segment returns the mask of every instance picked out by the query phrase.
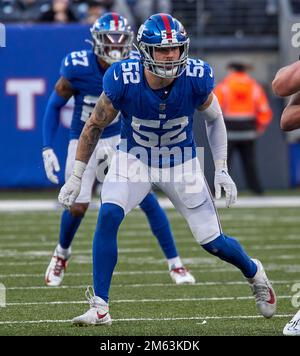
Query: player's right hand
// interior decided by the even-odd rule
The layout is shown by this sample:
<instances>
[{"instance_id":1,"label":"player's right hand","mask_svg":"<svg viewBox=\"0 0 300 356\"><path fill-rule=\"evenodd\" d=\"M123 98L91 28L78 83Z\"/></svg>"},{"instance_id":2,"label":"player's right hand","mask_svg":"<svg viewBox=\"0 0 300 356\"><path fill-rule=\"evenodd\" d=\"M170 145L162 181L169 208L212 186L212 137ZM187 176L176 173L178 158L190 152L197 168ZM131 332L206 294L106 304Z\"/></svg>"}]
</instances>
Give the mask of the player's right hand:
<instances>
[{"instance_id":1,"label":"player's right hand","mask_svg":"<svg viewBox=\"0 0 300 356\"><path fill-rule=\"evenodd\" d=\"M75 201L78 196L80 192L81 186L81 178L78 177L72 174L70 177L63 186L60 191L58 198L59 203L63 205L66 209L70 209L70 208Z\"/></svg>"},{"instance_id":2,"label":"player's right hand","mask_svg":"<svg viewBox=\"0 0 300 356\"><path fill-rule=\"evenodd\" d=\"M44 163L44 166L47 177L52 183L57 184L59 183L57 175L54 174L54 172L59 172L60 168L58 160L52 148L48 148L44 149L42 154Z\"/></svg>"}]
</instances>

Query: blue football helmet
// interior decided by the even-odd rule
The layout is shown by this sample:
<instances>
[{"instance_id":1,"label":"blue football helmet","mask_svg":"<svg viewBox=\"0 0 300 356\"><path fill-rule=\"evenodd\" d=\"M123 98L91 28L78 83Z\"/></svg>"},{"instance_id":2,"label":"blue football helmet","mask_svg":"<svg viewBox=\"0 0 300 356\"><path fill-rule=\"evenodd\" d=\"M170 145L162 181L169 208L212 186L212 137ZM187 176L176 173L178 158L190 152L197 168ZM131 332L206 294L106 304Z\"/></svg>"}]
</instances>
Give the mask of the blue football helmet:
<instances>
[{"instance_id":1,"label":"blue football helmet","mask_svg":"<svg viewBox=\"0 0 300 356\"><path fill-rule=\"evenodd\" d=\"M146 20L139 29L137 37L138 48L140 52L142 62L147 69L159 77L168 78L175 78L181 75L185 71L188 55L189 43L189 39L183 26L179 21L168 14L161 13L153 15ZM174 61L161 61L155 60L155 49L163 47L179 47L180 51L180 56L178 60Z\"/></svg>"},{"instance_id":2,"label":"blue football helmet","mask_svg":"<svg viewBox=\"0 0 300 356\"><path fill-rule=\"evenodd\" d=\"M102 59L109 64L128 58L130 54L132 48L133 38L133 32L128 24L127 19L120 15L114 12L110 12L105 14L98 19L94 24L90 30L93 38L94 53Z\"/></svg>"}]
</instances>

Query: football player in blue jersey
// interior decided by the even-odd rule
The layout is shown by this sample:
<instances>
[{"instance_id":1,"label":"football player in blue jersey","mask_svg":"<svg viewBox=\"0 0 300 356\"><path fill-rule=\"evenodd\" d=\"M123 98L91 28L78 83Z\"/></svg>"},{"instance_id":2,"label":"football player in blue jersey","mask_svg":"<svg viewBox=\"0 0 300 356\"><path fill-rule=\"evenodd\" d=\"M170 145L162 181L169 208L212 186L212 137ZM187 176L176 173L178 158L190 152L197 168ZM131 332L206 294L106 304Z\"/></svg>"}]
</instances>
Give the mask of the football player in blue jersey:
<instances>
[{"instance_id":1,"label":"football player in blue jersey","mask_svg":"<svg viewBox=\"0 0 300 356\"><path fill-rule=\"evenodd\" d=\"M103 91L91 116L86 123L79 140L73 172L71 176L62 188L59 195L59 202L66 207L70 207L80 192L81 182L89 160L104 129L121 111L121 142L104 181L102 191L102 201L93 243L93 263L94 295L87 293L90 309L84 314L72 320L75 325L111 325L108 303L110 283L117 260L117 233L123 219L149 192L153 184L163 191L186 220L197 242L208 252L237 267L248 281L254 294L258 310L266 318L272 317L276 309L276 295L260 261L249 257L236 239L225 235L222 231L217 212L196 156L196 149L192 130L193 116L196 109L206 113L206 129L215 165L215 182L216 198L220 198L222 187L226 194L226 206L230 206L236 201L237 193L236 187L227 171L227 136L222 113L217 99L212 91L214 86L214 75L211 67L200 59L188 59L189 38L180 22L168 14L155 14L145 21L139 30L137 38L141 59L130 59L113 64L106 73L103 80Z\"/></svg>"},{"instance_id":2,"label":"football player in blue jersey","mask_svg":"<svg viewBox=\"0 0 300 356\"><path fill-rule=\"evenodd\" d=\"M125 18L116 13L107 13L97 20L91 29L93 41L93 50L69 53L62 62L60 73L61 75L50 98L47 106L43 123L43 155L46 174L50 181L57 184L59 179L55 174L59 169L59 163L53 150L52 145L59 122L59 114L61 109L73 95L75 102L75 106L71 124L65 176L67 180L71 174L74 162L78 139L86 121L90 115L100 94L103 90L102 83L104 74L112 63L129 57L133 58L137 56L132 50L133 33ZM96 177L97 163L101 162L103 171L103 159L109 160L113 155L120 140L120 120L118 115L104 131L102 136L93 155L90 159L82 178L82 187L79 195L70 208L63 213L61 219L59 241L45 275L45 281L48 286L59 286L62 282L68 261L71 255L71 243L82 220L91 200L92 188ZM168 262L171 278L176 284L195 283L194 277L184 266L178 254L167 217L153 193L149 193L140 203L140 207L145 212L154 235L156 236Z\"/></svg>"}]
</instances>

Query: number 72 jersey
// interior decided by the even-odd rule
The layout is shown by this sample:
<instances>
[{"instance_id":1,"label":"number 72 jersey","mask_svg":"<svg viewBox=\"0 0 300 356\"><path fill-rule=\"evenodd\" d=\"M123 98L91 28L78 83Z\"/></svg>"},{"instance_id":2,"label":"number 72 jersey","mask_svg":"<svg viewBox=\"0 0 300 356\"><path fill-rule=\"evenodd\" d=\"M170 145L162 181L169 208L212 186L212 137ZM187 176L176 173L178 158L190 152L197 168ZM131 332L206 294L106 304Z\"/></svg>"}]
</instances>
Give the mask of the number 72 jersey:
<instances>
[{"instance_id":1,"label":"number 72 jersey","mask_svg":"<svg viewBox=\"0 0 300 356\"><path fill-rule=\"evenodd\" d=\"M211 67L200 59L188 59L186 71L174 81L168 96L164 98L161 94L161 90L151 90L144 76L144 70L140 60L130 59L112 65L106 73L103 79L103 90L111 101L115 109L121 111L121 142L118 149L129 152L138 152L142 146L147 155L140 155L140 159L145 160L148 165L161 167L177 165L188 159L194 158L196 154L192 128L194 111L206 101L214 86L214 76ZM184 154L186 147L190 147L189 155ZM172 154L175 148L177 153L179 149L181 154ZM157 154L158 150L161 154Z\"/></svg>"}]
</instances>

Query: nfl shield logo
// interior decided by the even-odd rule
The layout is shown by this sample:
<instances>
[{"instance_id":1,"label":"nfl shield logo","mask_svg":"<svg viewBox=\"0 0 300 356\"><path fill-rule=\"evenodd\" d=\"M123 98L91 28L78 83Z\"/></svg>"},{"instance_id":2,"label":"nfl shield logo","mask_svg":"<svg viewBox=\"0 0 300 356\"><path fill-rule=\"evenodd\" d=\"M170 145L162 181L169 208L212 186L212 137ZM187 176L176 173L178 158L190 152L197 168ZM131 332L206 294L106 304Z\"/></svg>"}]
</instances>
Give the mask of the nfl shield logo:
<instances>
[{"instance_id":1,"label":"nfl shield logo","mask_svg":"<svg viewBox=\"0 0 300 356\"><path fill-rule=\"evenodd\" d=\"M166 104L162 103L160 103L159 106L159 111L165 111L166 107Z\"/></svg>"}]
</instances>

